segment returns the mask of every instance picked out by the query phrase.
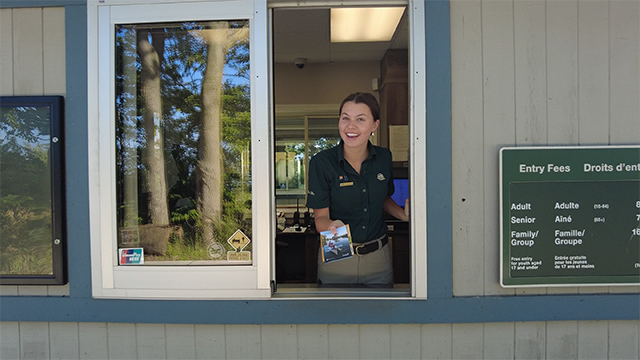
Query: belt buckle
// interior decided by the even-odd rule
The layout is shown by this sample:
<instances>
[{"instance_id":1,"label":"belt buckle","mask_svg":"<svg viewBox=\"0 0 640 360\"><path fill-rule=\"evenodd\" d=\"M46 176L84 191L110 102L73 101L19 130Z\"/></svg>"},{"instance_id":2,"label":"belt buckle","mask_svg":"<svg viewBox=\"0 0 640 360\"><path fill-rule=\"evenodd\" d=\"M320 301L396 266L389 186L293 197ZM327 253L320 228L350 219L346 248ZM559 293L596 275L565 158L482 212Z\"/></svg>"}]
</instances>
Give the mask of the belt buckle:
<instances>
[{"instance_id":1,"label":"belt buckle","mask_svg":"<svg viewBox=\"0 0 640 360\"><path fill-rule=\"evenodd\" d=\"M362 248L365 246L363 245L359 245L355 247L355 251L356 255L361 256L365 255L364 254L360 254L359 252L360 248Z\"/></svg>"}]
</instances>

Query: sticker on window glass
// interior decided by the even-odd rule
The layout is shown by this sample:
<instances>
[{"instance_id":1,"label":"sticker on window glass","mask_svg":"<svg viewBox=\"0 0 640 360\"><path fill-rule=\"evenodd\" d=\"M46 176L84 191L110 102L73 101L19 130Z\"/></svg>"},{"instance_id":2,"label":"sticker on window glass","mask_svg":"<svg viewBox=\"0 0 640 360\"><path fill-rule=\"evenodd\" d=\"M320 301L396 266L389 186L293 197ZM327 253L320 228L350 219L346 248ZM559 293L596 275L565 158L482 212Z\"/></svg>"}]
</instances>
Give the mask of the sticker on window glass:
<instances>
[{"instance_id":1,"label":"sticker on window glass","mask_svg":"<svg viewBox=\"0 0 640 360\"><path fill-rule=\"evenodd\" d=\"M122 246L129 247L139 245L140 241L139 230L136 226L135 228L123 228L119 230L120 234L120 242Z\"/></svg>"},{"instance_id":2,"label":"sticker on window glass","mask_svg":"<svg viewBox=\"0 0 640 360\"><path fill-rule=\"evenodd\" d=\"M221 260L226 252L225 248L224 247L221 243L217 242L213 242L207 247L209 257L214 260Z\"/></svg>"},{"instance_id":3,"label":"sticker on window glass","mask_svg":"<svg viewBox=\"0 0 640 360\"><path fill-rule=\"evenodd\" d=\"M119 250L119 265L139 265L144 264L144 255L143 248L124 248Z\"/></svg>"},{"instance_id":4,"label":"sticker on window glass","mask_svg":"<svg viewBox=\"0 0 640 360\"><path fill-rule=\"evenodd\" d=\"M251 251L242 251L251 241L242 231L238 229L227 241L236 251L231 251L227 252L227 261L251 261Z\"/></svg>"}]
</instances>

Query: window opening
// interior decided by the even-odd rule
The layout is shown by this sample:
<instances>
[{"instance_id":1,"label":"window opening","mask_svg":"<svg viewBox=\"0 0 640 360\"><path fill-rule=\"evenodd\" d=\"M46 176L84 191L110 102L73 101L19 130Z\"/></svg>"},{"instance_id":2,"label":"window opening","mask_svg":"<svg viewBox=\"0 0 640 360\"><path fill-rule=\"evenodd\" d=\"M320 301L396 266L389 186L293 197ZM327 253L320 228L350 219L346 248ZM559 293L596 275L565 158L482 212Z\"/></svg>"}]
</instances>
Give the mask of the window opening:
<instances>
[{"instance_id":1,"label":"window opening","mask_svg":"<svg viewBox=\"0 0 640 360\"><path fill-rule=\"evenodd\" d=\"M315 231L313 210L305 207L308 184L308 161L319 151L336 146L341 138L338 129L338 114L340 102L350 93L360 91L373 93L380 105L381 111L379 131L371 139L372 144L393 149L394 185L396 189L393 199L404 206L404 199L409 197L409 162L408 17L406 10L391 41L341 43L333 44L329 41L330 8L287 9L279 8L273 10L273 57L275 117L275 174L277 225L275 243L277 296L316 295L320 293L328 295L373 296L406 296L410 289L412 259L409 223L395 220L390 216L386 217L394 271L394 285L389 289L367 286L318 286L317 277L318 252L320 248L319 234Z\"/></svg>"}]
</instances>

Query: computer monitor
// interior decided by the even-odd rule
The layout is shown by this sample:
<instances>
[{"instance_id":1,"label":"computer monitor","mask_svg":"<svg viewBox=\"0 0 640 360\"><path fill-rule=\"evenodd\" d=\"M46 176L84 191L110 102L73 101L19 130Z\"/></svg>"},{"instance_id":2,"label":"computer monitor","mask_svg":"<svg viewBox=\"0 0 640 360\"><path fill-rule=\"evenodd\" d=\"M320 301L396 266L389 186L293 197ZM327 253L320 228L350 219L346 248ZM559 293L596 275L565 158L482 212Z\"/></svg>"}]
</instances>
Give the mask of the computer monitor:
<instances>
[{"instance_id":1,"label":"computer monitor","mask_svg":"<svg viewBox=\"0 0 640 360\"><path fill-rule=\"evenodd\" d=\"M406 198L409 198L409 181L410 180L406 179L397 178L393 180L395 191L391 197L399 206L404 208Z\"/></svg>"}]
</instances>

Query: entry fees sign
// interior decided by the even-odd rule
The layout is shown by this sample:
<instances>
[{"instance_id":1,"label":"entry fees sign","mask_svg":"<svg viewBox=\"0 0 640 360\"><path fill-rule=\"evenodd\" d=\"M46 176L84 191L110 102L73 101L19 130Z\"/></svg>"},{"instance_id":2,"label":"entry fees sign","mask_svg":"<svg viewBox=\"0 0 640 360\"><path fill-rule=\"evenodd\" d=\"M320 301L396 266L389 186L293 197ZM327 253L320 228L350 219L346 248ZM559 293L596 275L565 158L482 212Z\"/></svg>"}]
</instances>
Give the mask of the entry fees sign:
<instances>
[{"instance_id":1,"label":"entry fees sign","mask_svg":"<svg viewBox=\"0 0 640 360\"><path fill-rule=\"evenodd\" d=\"M615 285L640 285L640 146L616 147L548 147L504 148L500 149L501 253L501 284L505 287L530 286Z\"/></svg>"}]
</instances>

